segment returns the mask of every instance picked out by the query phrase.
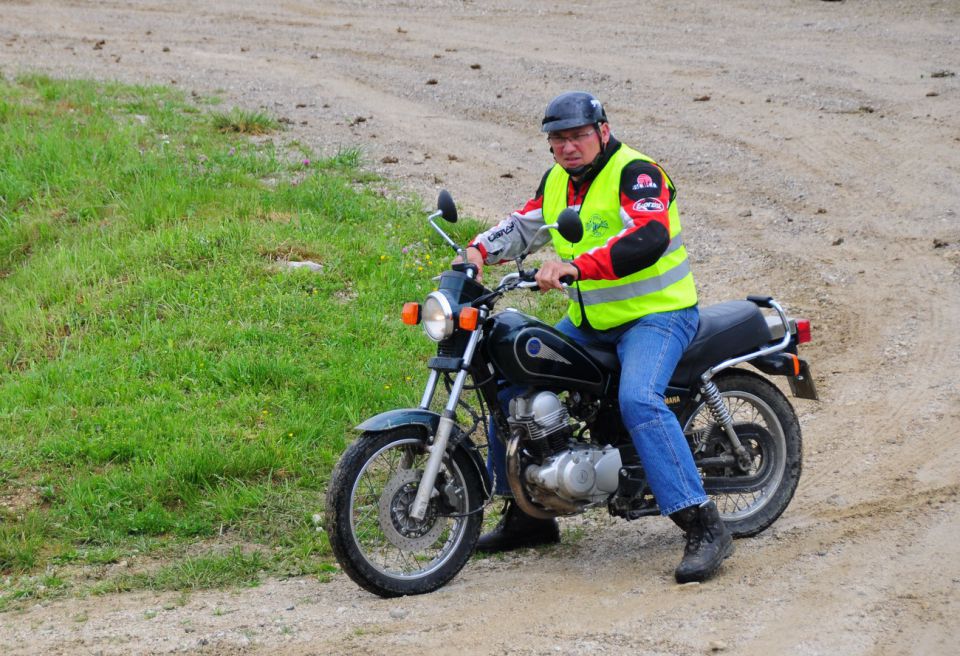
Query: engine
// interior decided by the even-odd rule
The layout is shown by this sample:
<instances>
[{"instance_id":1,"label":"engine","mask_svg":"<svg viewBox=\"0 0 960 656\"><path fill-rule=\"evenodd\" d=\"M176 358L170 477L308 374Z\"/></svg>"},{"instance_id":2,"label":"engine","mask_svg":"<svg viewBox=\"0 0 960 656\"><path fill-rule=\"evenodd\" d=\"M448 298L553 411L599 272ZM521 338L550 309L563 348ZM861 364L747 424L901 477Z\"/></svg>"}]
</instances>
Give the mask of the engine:
<instances>
[{"instance_id":1,"label":"engine","mask_svg":"<svg viewBox=\"0 0 960 656\"><path fill-rule=\"evenodd\" d=\"M548 507L555 507L550 498L555 497L579 505L603 502L618 488L621 459L618 448L610 446L598 446L575 439L567 408L554 393L540 390L528 396L518 396L511 401L509 422L513 433L523 435L524 465L521 476L534 501ZM569 509L568 504L560 504L565 509Z\"/></svg>"},{"instance_id":2,"label":"engine","mask_svg":"<svg viewBox=\"0 0 960 656\"><path fill-rule=\"evenodd\" d=\"M528 454L538 460L543 459L566 448L573 435L573 431L567 409L556 394L546 391L540 391L528 396L518 396L511 400L509 421L512 433L524 435L524 447Z\"/></svg>"}]
</instances>

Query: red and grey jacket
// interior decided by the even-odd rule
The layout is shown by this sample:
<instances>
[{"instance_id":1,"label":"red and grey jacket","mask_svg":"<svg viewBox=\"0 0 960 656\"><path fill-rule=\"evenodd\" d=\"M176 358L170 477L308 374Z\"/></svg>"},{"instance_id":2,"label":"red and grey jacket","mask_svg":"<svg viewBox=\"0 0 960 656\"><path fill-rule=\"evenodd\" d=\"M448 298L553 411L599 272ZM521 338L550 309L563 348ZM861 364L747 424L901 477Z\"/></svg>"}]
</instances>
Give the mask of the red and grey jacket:
<instances>
[{"instance_id":1,"label":"red and grey jacket","mask_svg":"<svg viewBox=\"0 0 960 656\"><path fill-rule=\"evenodd\" d=\"M635 273L657 262L670 243L670 228L669 207L675 197L675 191L662 169L653 162L634 160L622 169L620 184L620 218L623 229L601 246L580 255L571 262L580 270L580 280L613 280ZM477 236L470 244L480 251L486 263L491 264L512 260L524 250L544 222L543 211L544 192L549 170L542 178L535 197L492 228ZM600 159L578 184L571 180L568 186L568 205L576 209L581 205L596 175L620 147L620 142L611 138ZM531 250L537 250L550 241L550 233L544 233Z\"/></svg>"}]
</instances>

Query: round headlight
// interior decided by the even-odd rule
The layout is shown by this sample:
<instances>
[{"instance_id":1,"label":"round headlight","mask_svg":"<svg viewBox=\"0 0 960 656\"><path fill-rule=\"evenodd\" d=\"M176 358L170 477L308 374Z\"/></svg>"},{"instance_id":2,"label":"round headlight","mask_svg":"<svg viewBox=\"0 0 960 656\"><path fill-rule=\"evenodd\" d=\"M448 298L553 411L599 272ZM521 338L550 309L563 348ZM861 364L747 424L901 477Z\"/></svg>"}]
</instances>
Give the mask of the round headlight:
<instances>
[{"instance_id":1,"label":"round headlight","mask_svg":"<svg viewBox=\"0 0 960 656\"><path fill-rule=\"evenodd\" d=\"M448 299L441 292L431 292L427 297L423 305L422 316L422 323L427 336L433 340L439 342L451 336L454 330L453 311Z\"/></svg>"}]
</instances>

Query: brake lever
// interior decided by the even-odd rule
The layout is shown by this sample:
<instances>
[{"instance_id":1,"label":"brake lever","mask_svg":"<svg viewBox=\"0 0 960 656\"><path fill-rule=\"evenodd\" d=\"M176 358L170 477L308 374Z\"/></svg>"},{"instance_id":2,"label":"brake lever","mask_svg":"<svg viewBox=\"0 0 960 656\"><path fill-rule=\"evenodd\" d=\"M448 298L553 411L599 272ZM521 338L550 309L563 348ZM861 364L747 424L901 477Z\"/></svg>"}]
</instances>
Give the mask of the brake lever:
<instances>
[{"instance_id":1,"label":"brake lever","mask_svg":"<svg viewBox=\"0 0 960 656\"><path fill-rule=\"evenodd\" d=\"M527 289L534 291L540 291L539 285L537 284L535 279L538 269L533 269L531 270L520 270L519 275L520 281L517 285L518 288Z\"/></svg>"}]
</instances>

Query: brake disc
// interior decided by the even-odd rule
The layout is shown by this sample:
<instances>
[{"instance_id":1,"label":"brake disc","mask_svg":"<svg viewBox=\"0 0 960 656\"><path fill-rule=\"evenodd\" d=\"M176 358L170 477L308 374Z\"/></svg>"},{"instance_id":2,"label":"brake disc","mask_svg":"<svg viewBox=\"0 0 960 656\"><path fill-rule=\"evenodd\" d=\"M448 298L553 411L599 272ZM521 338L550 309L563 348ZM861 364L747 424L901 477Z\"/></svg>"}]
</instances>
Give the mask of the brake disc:
<instances>
[{"instance_id":1,"label":"brake disc","mask_svg":"<svg viewBox=\"0 0 960 656\"><path fill-rule=\"evenodd\" d=\"M438 518L435 502L428 504L427 513L422 521L409 516L409 512L417 493L418 485L423 471L410 469L402 469L395 474L384 487L378 503L380 527L389 542L399 549L410 551L425 549L437 541L444 529L445 522Z\"/></svg>"}]
</instances>

